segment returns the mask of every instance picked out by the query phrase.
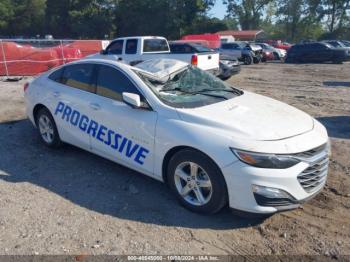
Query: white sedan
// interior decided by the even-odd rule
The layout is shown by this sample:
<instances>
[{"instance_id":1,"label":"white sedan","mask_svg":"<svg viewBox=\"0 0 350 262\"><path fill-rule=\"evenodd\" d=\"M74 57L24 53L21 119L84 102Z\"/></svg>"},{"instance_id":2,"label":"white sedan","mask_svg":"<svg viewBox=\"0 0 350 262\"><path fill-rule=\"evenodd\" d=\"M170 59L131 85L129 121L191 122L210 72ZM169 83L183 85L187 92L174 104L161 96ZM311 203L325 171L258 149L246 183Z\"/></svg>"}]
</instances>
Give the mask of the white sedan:
<instances>
[{"instance_id":1,"label":"white sedan","mask_svg":"<svg viewBox=\"0 0 350 262\"><path fill-rule=\"evenodd\" d=\"M29 118L38 129L43 142L50 147L58 147L64 142L74 145L157 179L166 182L182 204L190 210L205 213L215 213L227 205L233 209L251 213L269 214L298 207L301 203L315 196L325 185L328 171L329 147L327 131L319 122L300 110L270 98L234 88L215 77L197 68L180 61L159 59L146 61L134 67L111 60L87 59L65 65L44 74L25 86L26 109Z\"/></svg>"}]
</instances>

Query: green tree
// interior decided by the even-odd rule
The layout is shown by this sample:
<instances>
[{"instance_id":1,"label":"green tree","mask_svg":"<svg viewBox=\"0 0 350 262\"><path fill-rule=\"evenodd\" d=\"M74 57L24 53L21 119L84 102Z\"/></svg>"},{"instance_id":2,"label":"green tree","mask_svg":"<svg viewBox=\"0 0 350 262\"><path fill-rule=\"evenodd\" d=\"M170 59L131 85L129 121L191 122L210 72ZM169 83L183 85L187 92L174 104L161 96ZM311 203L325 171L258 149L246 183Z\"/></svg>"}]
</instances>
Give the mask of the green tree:
<instances>
[{"instance_id":1,"label":"green tree","mask_svg":"<svg viewBox=\"0 0 350 262\"><path fill-rule=\"evenodd\" d=\"M263 14L266 7L272 0L224 0L223 3L227 5L227 15L238 20L242 30L246 30L257 29L260 27L262 19Z\"/></svg>"},{"instance_id":2,"label":"green tree","mask_svg":"<svg viewBox=\"0 0 350 262\"><path fill-rule=\"evenodd\" d=\"M16 0L8 1L4 0L6 1L1 1L0 9L1 9L8 13L4 15L5 19L1 19L2 21L4 33L10 35L25 36L30 37L39 34L43 31L45 11L45 6L46 0Z\"/></svg>"},{"instance_id":3,"label":"green tree","mask_svg":"<svg viewBox=\"0 0 350 262\"><path fill-rule=\"evenodd\" d=\"M316 1L302 0L291 0L287 1L281 0L278 3L278 9L277 14L278 20L276 24L283 29L286 36L287 40L294 42L305 39L318 39L322 35L323 31L321 20L321 16L318 15L316 11L319 6Z\"/></svg>"},{"instance_id":4,"label":"green tree","mask_svg":"<svg viewBox=\"0 0 350 262\"><path fill-rule=\"evenodd\" d=\"M114 20L114 11L116 7L116 1L112 0L76 0L71 2L71 8L68 13L69 13L69 20L71 24L71 36L77 38L98 38L103 39L105 35L112 37L115 33L116 28L113 22Z\"/></svg>"},{"instance_id":5,"label":"green tree","mask_svg":"<svg viewBox=\"0 0 350 262\"><path fill-rule=\"evenodd\" d=\"M143 35L160 35L165 36L171 39L177 39L182 35L189 32L189 29L199 16L205 15L207 10L215 3L211 0L135 0L131 1L127 0L120 0L117 5L116 24L118 25L117 32L118 36Z\"/></svg>"},{"instance_id":6,"label":"green tree","mask_svg":"<svg viewBox=\"0 0 350 262\"><path fill-rule=\"evenodd\" d=\"M69 17L69 11L71 8L71 0L47 0L46 6L45 19L45 34L50 34L57 38L67 38L71 36L71 25Z\"/></svg>"},{"instance_id":7,"label":"green tree","mask_svg":"<svg viewBox=\"0 0 350 262\"><path fill-rule=\"evenodd\" d=\"M0 18L1 16L0 23L0 35L6 35L9 33L8 28L10 21L11 23L11 18L12 18L14 14L13 5L11 1L12 0L0 0Z\"/></svg>"},{"instance_id":8,"label":"green tree","mask_svg":"<svg viewBox=\"0 0 350 262\"><path fill-rule=\"evenodd\" d=\"M193 22L191 26L186 29L185 34L196 34L211 33L215 33L219 31L227 30L228 28L227 24L224 21L217 18L211 18L207 16L198 16Z\"/></svg>"}]
</instances>

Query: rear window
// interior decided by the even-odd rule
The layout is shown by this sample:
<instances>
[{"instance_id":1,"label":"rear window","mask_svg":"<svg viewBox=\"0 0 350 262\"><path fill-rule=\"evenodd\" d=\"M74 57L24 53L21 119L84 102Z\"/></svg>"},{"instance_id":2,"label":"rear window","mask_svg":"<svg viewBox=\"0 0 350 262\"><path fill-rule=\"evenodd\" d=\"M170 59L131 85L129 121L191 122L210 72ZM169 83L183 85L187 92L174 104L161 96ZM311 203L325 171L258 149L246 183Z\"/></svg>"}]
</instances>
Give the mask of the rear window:
<instances>
[{"instance_id":1,"label":"rear window","mask_svg":"<svg viewBox=\"0 0 350 262\"><path fill-rule=\"evenodd\" d=\"M191 46L184 44L170 44L170 49L172 53L192 53L195 51L193 51Z\"/></svg>"},{"instance_id":2,"label":"rear window","mask_svg":"<svg viewBox=\"0 0 350 262\"><path fill-rule=\"evenodd\" d=\"M145 39L144 41L143 52L160 52L169 51L169 49L167 41L164 39Z\"/></svg>"},{"instance_id":3,"label":"rear window","mask_svg":"<svg viewBox=\"0 0 350 262\"><path fill-rule=\"evenodd\" d=\"M196 52L201 53L208 52L212 52L212 50L208 48L198 44L193 44L193 46L196 51Z\"/></svg>"},{"instance_id":4,"label":"rear window","mask_svg":"<svg viewBox=\"0 0 350 262\"><path fill-rule=\"evenodd\" d=\"M64 68L59 68L61 69L56 70L52 73L50 74L48 78L56 82L57 82L61 83L62 81L62 75Z\"/></svg>"}]
</instances>

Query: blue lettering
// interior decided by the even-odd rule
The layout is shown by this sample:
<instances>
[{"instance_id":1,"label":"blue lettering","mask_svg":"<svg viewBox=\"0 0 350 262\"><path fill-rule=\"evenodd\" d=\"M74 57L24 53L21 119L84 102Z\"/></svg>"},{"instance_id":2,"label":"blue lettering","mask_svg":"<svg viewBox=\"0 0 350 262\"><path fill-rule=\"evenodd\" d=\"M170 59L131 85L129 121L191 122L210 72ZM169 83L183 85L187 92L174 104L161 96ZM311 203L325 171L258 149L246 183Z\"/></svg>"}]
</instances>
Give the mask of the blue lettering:
<instances>
[{"instance_id":1,"label":"blue lettering","mask_svg":"<svg viewBox=\"0 0 350 262\"><path fill-rule=\"evenodd\" d=\"M127 141L128 141L128 139L124 137L121 144L120 149L119 147L119 151L121 154L125 146Z\"/></svg>"},{"instance_id":2,"label":"blue lettering","mask_svg":"<svg viewBox=\"0 0 350 262\"><path fill-rule=\"evenodd\" d=\"M94 138L96 135L96 134L98 127L98 123L92 120L91 121L87 130L87 132L88 134L93 136Z\"/></svg>"},{"instance_id":3,"label":"blue lettering","mask_svg":"<svg viewBox=\"0 0 350 262\"><path fill-rule=\"evenodd\" d=\"M97 139L102 142L104 142L103 136L104 136L107 134L104 132L108 130L107 127L106 127L102 125L101 124L98 132L96 138Z\"/></svg>"},{"instance_id":4,"label":"blue lettering","mask_svg":"<svg viewBox=\"0 0 350 262\"><path fill-rule=\"evenodd\" d=\"M145 164L144 163L144 160L149 152L150 151L142 147L141 146L137 154L137 156L136 154L134 161L141 165Z\"/></svg>"},{"instance_id":5,"label":"blue lettering","mask_svg":"<svg viewBox=\"0 0 350 262\"><path fill-rule=\"evenodd\" d=\"M133 142L129 140L127 145L126 152L127 153L125 153L128 158L130 158L136 151L139 147L138 143L137 145L136 143L132 148L132 144Z\"/></svg>"},{"instance_id":6,"label":"blue lettering","mask_svg":"<svg viewBox=\"0 0 350 262\"><path fill-rule=\"evenodd\" d=\"M143 165L148 153L150 152L149 150L121 135L112 130L109 130L107 126L101 125L97 122L93 120L89 119L89 117L80 113L79 111L73 109L69 106L65 105L63 102L59 102L55 110L55 115L62 113L62 119L65 120L74 126L78 126L81 131L85 132L100 141L123 154L128 158L132 158L135 154L134 161L139 164Z\"/></svg>"},{"instance_id":7,"label":"blue lettering","mask_svg":"<svg viewBox=\"0 0 350 262\"><path fill-rule=\"evenodd\" d=\"M71 116L70 121L72 125L76 126L78 124L80 117L80 113L78 111L74 110Z\"/></svg>"},{"instance_id":8,"label":"blue lettering","mask_svg":"<svg viewBox=\"0 0 350 262\"><path fill-rule=\"evenodd\" d=\"M55 115L59 114L57 113L62 113L65 106L65 104L61 102L59 102L57 106L55 111Z\"/></svg>"},{"instance_id":9,"label":"blue lettering","mask_svg":"<svg viewBox=\"0 0 350 262\"><path fill-rule=\"evenodd\" d=\"M80 129L85 132L87 128L89 122L89 118L87 116L83 115L82 115L80 119L79 126Z\"/></svg>"},{"instance_id":10,"label":"blue lettering","mask_svg":"<svg viewBox=\"0 0 350 262\"><path fill-rule=\"evenodd\" d=\"M118 141L118 139L122 138L122 136L116 133L115 136L115 140L113 145L111 146L112 148L117 150L119 146Z\"/></svg>"},{"instance_id":11,"label":"blue lettering","mask_svg":"<svg viewBox=\"0 0 350 262\"><path fill-rule=\"evenodd\" d=\"M105 144L109 146L110 145L111 145L112 140L112 136L114 133L114 131L110 130L108 130L107 137L107 141L104 142Z\"/></svg>"},{"instance_id":12,"label":"blue lettering","mask_svg":"<svg viewBox=\"0 0 350 262\"><path fill-rule=\"evenodd\" d=\"M66 106L63 112L62 117L63 121L65 119L68 123L69 121L69 117L72 112L72 111L71 107L67 106Z\"/></svg>"}]
</instances>

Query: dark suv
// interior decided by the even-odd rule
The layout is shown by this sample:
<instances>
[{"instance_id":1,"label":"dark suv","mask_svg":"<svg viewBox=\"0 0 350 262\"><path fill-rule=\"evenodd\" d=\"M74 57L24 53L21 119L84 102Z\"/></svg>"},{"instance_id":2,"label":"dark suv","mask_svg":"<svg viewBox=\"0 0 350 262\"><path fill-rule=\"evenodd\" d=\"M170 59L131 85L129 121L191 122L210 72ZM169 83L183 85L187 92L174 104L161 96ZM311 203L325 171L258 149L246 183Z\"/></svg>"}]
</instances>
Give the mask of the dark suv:
<instances>
[{"instance_id":1,"label":"dark suv","mask_svg":"<svg viewBox=\"0 0 350 262\"><path fill-rule=\"evenodd\" d=\"M311 43L298 44L293 46L288 50L287 56L285 60L286 63L292 63L313 62L328 62L341 63L345 61L350 60L350 55L349 51L343 48L335 48L331 45L327 43L315 42Z\"/></svg>"}]
</instances>

